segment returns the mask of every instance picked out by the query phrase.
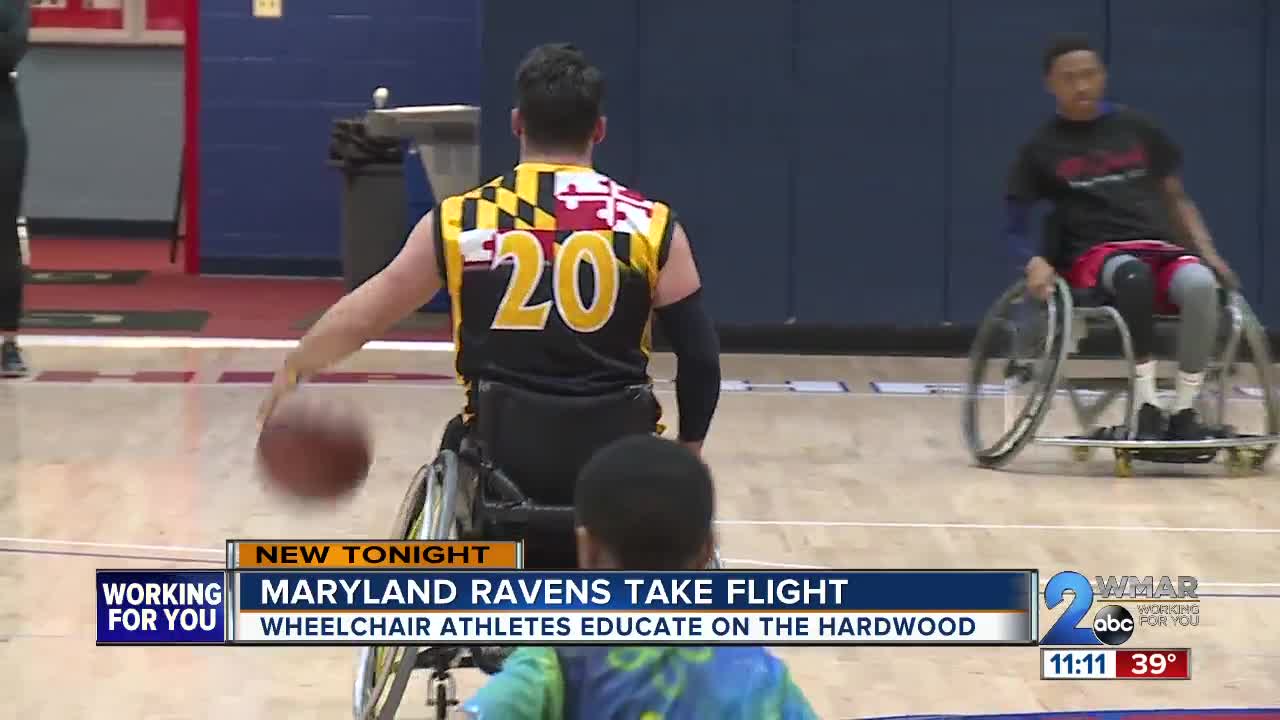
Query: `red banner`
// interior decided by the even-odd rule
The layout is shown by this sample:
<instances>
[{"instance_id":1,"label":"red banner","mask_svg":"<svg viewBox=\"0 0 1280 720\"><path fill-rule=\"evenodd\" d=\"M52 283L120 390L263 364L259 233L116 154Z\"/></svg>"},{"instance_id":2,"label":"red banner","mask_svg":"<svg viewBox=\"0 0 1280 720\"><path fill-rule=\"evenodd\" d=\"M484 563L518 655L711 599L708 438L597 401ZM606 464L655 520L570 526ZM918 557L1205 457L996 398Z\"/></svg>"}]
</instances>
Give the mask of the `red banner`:
<instances>
[{"instance_id":1,"label":"red banner","mask_svg":"<svg viewBox=\"0 0 1280 720\"><path fill-rule=\"evenodd\" d=\"M185 31L185 0L146 0L146 24L145 29L149 31Z\"/></svg>"},{"instance_id":2,"label":"red banner","mask_svg":"<svg viewBox=\"0 0 1280 720\"><path fill-rule=\"evenodd\" d=\"M125 26L123 6L123 0L29 0L32 4L32 27L36 29L85 29L122 30Z\"/></svg>"}]
</instances>

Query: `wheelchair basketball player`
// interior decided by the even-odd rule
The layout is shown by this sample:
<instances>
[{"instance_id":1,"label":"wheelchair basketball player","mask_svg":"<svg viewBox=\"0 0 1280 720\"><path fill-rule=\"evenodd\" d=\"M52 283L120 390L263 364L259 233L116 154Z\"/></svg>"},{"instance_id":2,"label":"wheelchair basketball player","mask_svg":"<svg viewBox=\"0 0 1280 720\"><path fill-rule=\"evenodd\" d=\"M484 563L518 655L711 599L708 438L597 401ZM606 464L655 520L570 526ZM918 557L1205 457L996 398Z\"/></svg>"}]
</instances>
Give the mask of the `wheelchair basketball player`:
<instances>
[{"instance_id":1,"label":"wheelchair basketball player","mask_svg":"<svg viewBox=\"0 0 1280 720\"><path fill-rule=\"evenodd\" d=\"M1019 151L1009 179L1009 238L1026 263L1025 272L1030 290L1044 299L1052 291L1055 275L1060 274L1074 290L1097 293L1100 299L1112 303L1130 329L1136 363L1135 400L1139 407L1136 434L1139 440L1201 440L1211 438L1215 430L1205 427L1194 407L1216 339L1220 315L1219 282L1234 290L1238 279L1217 251L1205 223L1179 178L1181 150L1157 124L1133 110L1104 102L1106 70L1098 54L1082 36L1064 36L1054 41L1045 53L1043 67L1048 88L1057 100L1057 111ZM1172 417L1160 407L1156 390L1155 315L1179 315L1176 352L1179 368ZM1053 203L1052 227L1039 254L1026 249L1030 206L1043 199Z\"/></svg>"},{"instance_id":2,"label":"wheelchair basketball player","mask_svg":"<svg viewBox=\"0 0 1280 720\"><path fill-rule=\"evenodd\" d=\"M701 300L701 283L688 238L668 205L650 200L592 168L593 148L605 138L606 120L602 113L604 77L575 47L558 44L536 47L517 70L517 105L510 118L520 145L520 162L511 172L467 193L444 199L413 229L403 250L384 270L334 305L287 357L259 414L265 419L280 398L302 379L345 358L429 301L444 285L452 301L457 374L466 387L466 407L445 432L444 445L455 450L464 435L477 438L487 460L503 470L529 499L541 505L571 505L577 473L595 451L622 436L661 433L661 412L648 375L650 316L656 316L677 357L676 388L680 441L697 453L708 431L720 394L719 340ZM527 568L572 569L577 565L572 527L539 538L525 535ZM500 527L491 539L508 538Z\"/></svg>"},{"instance_id":3,"label":"wheelchair basketball player","mask_svg":"<svg viewBox=\"0 0 1280 720\"><path fill-rule=\"evenodd\" d=\"M816 716L782 662L762 647L527 647L516 650L482 689L461 707L464 716L480 720L575 720L579 718L773 718L779 720L816 720ZM641 571L675 571L704 569L714 550L714 488L709 470L694 454L663 438L642 435L622 439L598 452L586 465L578 479L575 500L579 562L583 569Z\"/></svg>"}]
</instances>

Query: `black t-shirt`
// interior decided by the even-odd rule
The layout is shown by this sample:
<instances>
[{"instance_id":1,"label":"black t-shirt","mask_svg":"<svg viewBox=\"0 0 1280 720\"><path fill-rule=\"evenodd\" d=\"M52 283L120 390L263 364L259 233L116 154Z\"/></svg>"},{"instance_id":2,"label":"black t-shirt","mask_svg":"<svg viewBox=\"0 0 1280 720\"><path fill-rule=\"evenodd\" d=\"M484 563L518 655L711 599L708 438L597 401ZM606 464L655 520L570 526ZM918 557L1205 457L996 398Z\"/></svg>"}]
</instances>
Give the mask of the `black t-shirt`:
<instances>
[{"instance_id":1,"label":"black t-shirt","mask_svg":"<svg viewBox=\"0 0 1280 720\"><path fill-rule=\"evenodd\" d=\"M1008 196L1015 201L1030 204L1045 199L1055 206L1045 243L1049 261L1061 269L1091 247L1106 242L1148 239L1179 243L1163 186L1164 179L1177 173L1181 163L1181 150L1154 122L1129 108L1116 108L1089 122L1070 121L1059 116L1045 123L1019 151L1009 177Z\"/></svg>"}]
</instances>

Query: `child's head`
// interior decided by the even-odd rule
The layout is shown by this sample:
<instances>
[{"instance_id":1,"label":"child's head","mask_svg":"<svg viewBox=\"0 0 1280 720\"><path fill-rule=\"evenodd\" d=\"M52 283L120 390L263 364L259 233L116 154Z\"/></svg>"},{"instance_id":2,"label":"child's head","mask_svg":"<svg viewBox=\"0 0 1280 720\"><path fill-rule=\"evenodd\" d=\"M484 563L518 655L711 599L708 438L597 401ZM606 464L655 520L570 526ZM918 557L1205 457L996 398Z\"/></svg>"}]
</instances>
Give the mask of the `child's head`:
<instances>
[{"instance_id":1,"label":"child's head","mask_svg":"<svg viewBox=\"0 0 1280 720\"><path fill-rule=\"evenodd\" d=\"M624 438L600 450L584 467L578 479L575 499L579 566L584 569L645 570L693 570L706 568L714 551L714 492L710 472L697 456L679 444L650 434Z\"/></svg>"}]
</instances>

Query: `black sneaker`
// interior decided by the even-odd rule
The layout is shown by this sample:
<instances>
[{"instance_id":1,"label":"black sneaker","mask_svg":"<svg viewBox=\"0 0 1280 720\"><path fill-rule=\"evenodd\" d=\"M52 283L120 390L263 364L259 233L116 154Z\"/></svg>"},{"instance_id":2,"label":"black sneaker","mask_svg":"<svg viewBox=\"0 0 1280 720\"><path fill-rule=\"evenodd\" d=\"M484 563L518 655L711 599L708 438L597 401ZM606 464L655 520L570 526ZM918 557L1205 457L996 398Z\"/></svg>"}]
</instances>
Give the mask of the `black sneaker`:
<instances>
[{"instance_id":1,"label":"black sneaker","mask_svg":"<svg viewBox=\"0 0 1280 720\"><path fill-rule=\"evenodd\" d=\"M1166 416L1162 409L1149 403L1144 403L1139 410L1137 417L1137 430L1135 440L1158 440L1165 439L1166 429Z\"/></svg>"},{"instance_id":2,"label":"black sneaker","mask_svg":"<svg viewBox=\"0 0 1280 720\"><path fill-rule=\"evenodd\" d=\"M23 377L29 372L24 362L20 351L16 343L12 341L6 341L0 347L0 377L9 378L16 378Z\"/></svg>"},{"instance_id":3,"label":"black sneaker","mask_svg":"<svg viewBox=\"0 0 1280 720\"><path fill-rule=\"evenodd\" d=\"M1213 433L1202 422L1196 410L1187 407L1173 415L1170 420L1167 433L1168 439L1179 441L1192 441L1210 439Z\"/></svg>"}]
</instances>

